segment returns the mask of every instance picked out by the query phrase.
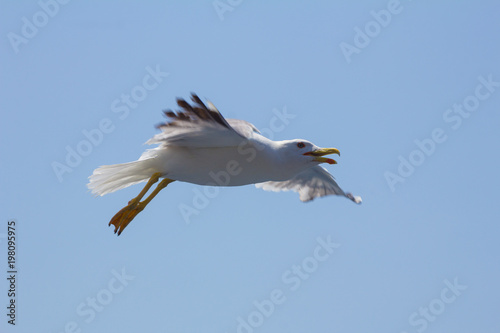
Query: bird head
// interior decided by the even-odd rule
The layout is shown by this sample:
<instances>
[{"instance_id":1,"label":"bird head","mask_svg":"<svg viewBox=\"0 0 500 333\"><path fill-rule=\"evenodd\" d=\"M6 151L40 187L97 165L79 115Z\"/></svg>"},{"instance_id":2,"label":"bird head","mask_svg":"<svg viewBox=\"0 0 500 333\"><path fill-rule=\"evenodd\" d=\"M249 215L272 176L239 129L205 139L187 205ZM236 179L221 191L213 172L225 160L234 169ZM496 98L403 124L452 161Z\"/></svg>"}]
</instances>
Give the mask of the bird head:
<instances>
[{"instance_id":1,"label":"bird head","mask_svg":"<svg viewBox=\"0 0 500 333\"><path fill-rule=\"evenodd\" d=\"M297 139L295 140L291 140L284 142L285 150L288 159L290 159L303 162L305 164L315 163L318 164L323 163L334 164L338 163L333 159L324 157L325 155L336 154L340 156L339 150L335 148L321 148L306 140Z\"/></svg>"}]
</instances>

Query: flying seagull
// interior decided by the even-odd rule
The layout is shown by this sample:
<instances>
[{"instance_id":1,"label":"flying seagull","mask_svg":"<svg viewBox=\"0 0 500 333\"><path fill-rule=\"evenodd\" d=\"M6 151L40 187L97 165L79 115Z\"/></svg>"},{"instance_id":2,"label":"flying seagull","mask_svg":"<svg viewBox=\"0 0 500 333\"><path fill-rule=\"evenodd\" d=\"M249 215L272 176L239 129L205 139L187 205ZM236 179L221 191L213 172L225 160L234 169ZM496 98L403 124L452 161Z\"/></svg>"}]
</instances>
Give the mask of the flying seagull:
<instances>
[{"instance_id":1,"label":"flying seagull","mask_svg":"<svg viewBox=\"0 0 500 333\"><path fill-rule=\"evenodd\" d=\"M176 112L170 110L164 111L167 121L157 126L162 131L150 139L146 144L159 144L155 148L146 150L137 161L120 164L102 166L96 169L90 177L87 185L94 195L101 196L141 182L148 182L141 192L113 217L109 223L115 226L115 231L119 236L125 228L163 188L175 181L214 186L236 186L254 184L259 188L270 191L295 191L299 193L301 201L305 202L328 195L338 195L346 197L356 203L361 203L361 198L345 192L340 188L330 173L318 164L322 163L337 164L335 160L323 156L331 154L341 155L337 148L321 148L306 140L301 139L278 141L273 141L261 135L258 129L250 123L243 120L225 119L213 104L208 101L206 105L196 94L191 94L192 104L178 97L177 103L181 110ZM160 178L162 179L157 186L146 199L140 201Z\"/></svg>"}]
</instances>

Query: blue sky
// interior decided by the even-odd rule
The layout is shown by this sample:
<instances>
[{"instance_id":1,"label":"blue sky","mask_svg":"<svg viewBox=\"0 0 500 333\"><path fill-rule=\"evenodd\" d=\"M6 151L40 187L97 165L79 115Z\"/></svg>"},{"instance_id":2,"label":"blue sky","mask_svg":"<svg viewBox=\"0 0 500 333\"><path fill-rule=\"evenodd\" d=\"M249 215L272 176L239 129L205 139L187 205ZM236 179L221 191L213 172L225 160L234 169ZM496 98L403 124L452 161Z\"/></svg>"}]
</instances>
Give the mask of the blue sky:
<instances>
[{"instance_id":1,"label":"blue sky","mask_svg":"<svg viewBox=\"0 0 500 333\"><path fill-rule=\"evenodd\" d=\"M498 311L500 300L498 177L500 82L497 5L495 1L429 3L422 1L271 1L115 1L97 2L42 0L38 2L1 1L1 151L0 267L7 278L7 222L16 222L16 326L7 323L8 281L0 282L1 332L347 332L499 332ZM187 183L172 183L117 237L107 225L110 218L141 190L139 185L96 199L86 189L87 178L97 166L136 160L147 147L142 144L157 132L153 126L163 120L161 110L174 107L176 97L188 97L191 91L211 100L227 118L247 119L276 139L305 138L320 146L340 148L339 164L327 167L344 189L364 198L361 206L339 197L328 197L301 204L296 193L268 193L251 186L221 189L215 192ZM185 219L179 209L187 204L197 212Z\"/></svg>"}]
</instances>

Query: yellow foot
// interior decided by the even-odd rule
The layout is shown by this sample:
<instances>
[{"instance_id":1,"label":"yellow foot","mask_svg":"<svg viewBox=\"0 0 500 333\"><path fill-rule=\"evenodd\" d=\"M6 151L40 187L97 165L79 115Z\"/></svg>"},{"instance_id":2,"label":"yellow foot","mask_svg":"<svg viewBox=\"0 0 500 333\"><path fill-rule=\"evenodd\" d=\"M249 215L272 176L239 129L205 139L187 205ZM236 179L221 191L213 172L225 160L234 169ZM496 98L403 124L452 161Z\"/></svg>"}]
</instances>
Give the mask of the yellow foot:
<instances>
[{"instance_id":1,"label":"yellow foot","mask_svg":"<svg viewBox=\"0 0 500 333\"><path fill-rule=\"evenodd\" d=\"M144 189L140 192L138 196L129 201L128 205L120 210L111 220L107 226L114 225L115 227L114 233L120 235L127 226L149 203L158 193L170 183L174 181L174 180L167 178L163 179L152 192L144 201L140 201L154 183L158 181L161 173L155 173L149 180Z\"/></svg>"},{"instance_id":2,"label":"yellow foot","mask_svg":"<svg viewBox=\"0 0 500 333\"><path fill-rule=\"evenodd\" d=\"M139 213L144 209L145 205L139 203L133 202L135 203L130 204L119 211L111 220L108 225L114 225L115 229L114 232L119 236L125 228L136 216Z\"/></svg>"}]
</instances>

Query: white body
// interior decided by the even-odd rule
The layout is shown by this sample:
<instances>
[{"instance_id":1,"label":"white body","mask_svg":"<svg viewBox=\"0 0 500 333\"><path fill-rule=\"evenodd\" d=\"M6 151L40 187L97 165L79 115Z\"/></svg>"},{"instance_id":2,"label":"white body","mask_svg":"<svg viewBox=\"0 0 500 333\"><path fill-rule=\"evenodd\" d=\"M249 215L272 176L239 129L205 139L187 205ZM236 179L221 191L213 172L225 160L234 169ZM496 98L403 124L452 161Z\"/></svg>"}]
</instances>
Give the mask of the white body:
<instances>
[{"instance_id":1,"label":"white body","mask_svg":"<svg viewBox=\"0 0 500 333\"><path fill-rule=\"evenodd\" d=\"M259 140L249 140L238 146L211 148L192 148L171 146L157 149L155 157L149 161L154 169L165 177L176 180L201 185L236 186L252 184L270 181L285 181L305 170L307 166L291 164L282 156L277 144L259 135Z\"/></svg>"}]
</instances>

